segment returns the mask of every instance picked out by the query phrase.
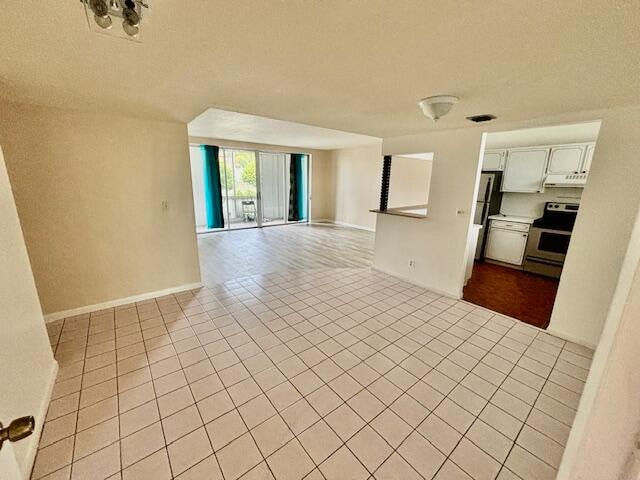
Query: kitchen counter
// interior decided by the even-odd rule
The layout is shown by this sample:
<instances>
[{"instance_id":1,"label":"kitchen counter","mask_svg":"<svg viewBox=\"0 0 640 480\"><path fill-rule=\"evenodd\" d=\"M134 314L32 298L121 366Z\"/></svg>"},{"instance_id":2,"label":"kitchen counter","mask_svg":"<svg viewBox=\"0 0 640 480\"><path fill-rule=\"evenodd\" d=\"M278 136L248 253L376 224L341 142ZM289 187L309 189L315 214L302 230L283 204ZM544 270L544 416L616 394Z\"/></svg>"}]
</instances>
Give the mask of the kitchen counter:
<instances>
[{"instance_id":1,"label":"kitchen counter","mask_svg":"<svg viewBox=\"0 0 640 480\"><path fill-rule=\"evenodd\" d=\"M513 216L509 215L499 214L495 214L497 215L492 215L487 218L490 220L499 220L520 223L532 224L536 218L530 217Z\"/></svg>"},{"instance_id":2,"label":"kitchen counter","mask_svg":"<svg viewBox=\"0 0 640 480\"><path fill-rule=\"evenodd\" d=\"M391 215L400 216L412 218L425 219L427 218L427 204L422 204L420 205L416 205L401 207L388 208L387 210L383 211L377 209L368 211L375 213Z\"/></svg>"}]
</instances>

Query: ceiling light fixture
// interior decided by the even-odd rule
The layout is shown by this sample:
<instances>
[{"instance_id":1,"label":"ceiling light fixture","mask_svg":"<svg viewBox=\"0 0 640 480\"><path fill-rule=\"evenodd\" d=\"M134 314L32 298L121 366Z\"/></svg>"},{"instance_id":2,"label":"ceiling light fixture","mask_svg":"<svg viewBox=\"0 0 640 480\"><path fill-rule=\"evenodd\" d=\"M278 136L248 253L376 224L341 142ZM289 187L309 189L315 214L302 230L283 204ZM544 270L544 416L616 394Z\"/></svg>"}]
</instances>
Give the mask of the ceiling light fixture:
<instances>
[{"instance_id":1,"label":"ceiling light fixture","mask_svg":"<svg viewBox=\"0 0 640 480\"><path fill-rule=\"evenodd\" d=\"M458 103L459 99L458 97L449 95L437 95L424 98L417 103L419 105L424 115L435 122L442 117L449 113L454 104Z\"/></svg>"},{"instance_id":2,"label":"ceiling light fixture","mask_svg":"<svg viewBox=\"0 0 640 480\"><path fill-rule=\"evenodd\" d=\"M95 32L106 33L117 37L140 41L140 27L143 8L148 8L148 4L141 0L80 0L84 5L90 29ZM122 29L112 29L114 18L122 18Z\"/></svg>"}]
</instances>

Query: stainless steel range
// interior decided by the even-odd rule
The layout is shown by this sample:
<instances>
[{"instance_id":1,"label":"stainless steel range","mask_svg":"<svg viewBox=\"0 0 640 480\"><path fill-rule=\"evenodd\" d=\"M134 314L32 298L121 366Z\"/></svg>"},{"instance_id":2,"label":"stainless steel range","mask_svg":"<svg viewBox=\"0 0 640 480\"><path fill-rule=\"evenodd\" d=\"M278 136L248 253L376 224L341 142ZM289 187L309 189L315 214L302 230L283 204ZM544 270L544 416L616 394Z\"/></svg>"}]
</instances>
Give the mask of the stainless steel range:
<instances>
[{"instance_id":1,"label":"stainless steel range","mask_svg":"<svg viewBox=\"0 0 640 480\"><path fill-rule=\"evenodd\" d=\"M534 221L530 231L526 247L523 269L526 271L556 278L560 277L576 218L579 206L578 204L568 203L546 202L543 217Z\"/></svg>"}]
</instances>

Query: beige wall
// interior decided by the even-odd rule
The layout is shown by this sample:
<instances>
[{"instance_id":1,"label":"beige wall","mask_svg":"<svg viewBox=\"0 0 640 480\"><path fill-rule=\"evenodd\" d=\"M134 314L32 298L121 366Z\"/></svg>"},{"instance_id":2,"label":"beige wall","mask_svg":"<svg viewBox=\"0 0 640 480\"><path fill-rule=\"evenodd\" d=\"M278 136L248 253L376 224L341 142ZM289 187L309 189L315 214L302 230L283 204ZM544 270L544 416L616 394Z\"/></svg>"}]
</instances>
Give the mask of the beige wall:
<instances>
[{"instance_id":1,"label":"beige wall","mask_svg":"<svg viewBox=\"0 0 640 480\"><path fill-rule=\"evenodd\" d=\"M601 119L602 123L589 181L583 193L581 205L564 269L549 330L564 337L592 346L597 343L609 308L640 201L640 141L636 131L640 121L640 108L634 107L571 114L506 125L478 126L461 129L434 131L429 134L385 139L383 149L384 154L405 154L419 151L434 152L434 158L429 205L429 219L421 220L379 215L374 261L376 267L428 287L459 297L462 291L467 233L472 218L482 135L487 130L506 130ZM408 262L413 257L416 261L416 268L410 268ZM455 213L459 208L464 214Z\"/></svg>"},{"instance_id":2,"label":"beige wall","mask_svg":"<svg viewBox=\"0 0 640 480\"><path fill-rule=\"evenodd\" d=\"M38 445L39 433L45 418L51 388L55 379L57 365L53 358L47 335L30 265L2 153L0 148L0 363L0 420L6 424L15 418L27 415L34 415L38 431L35 435L15 444L5 443L0 454L0 478L28 478ZM11 473L11 460L15 460L21 473Z\"/></svg>"},{"instance_id":3,"label":"beige wall","mask_svg":"<svg viewBox=\"0 0 640 480\"><path fill-rule=\"evenodd\" d=\"M366 228L371 230L375 229L376 221L375 214L368 211L378 207L382 165L381 142L367 146L334 150L330 152L331 160L333 190L328 192L333 198L332 211L328 218L338 223Z\"/></svg>"},{"instance_id":4,"label":"beige wall","mask_svg":"<svg viewBox=\"0 0 640 480\"><path fill-rule=\"evenodd\" d=\"M427 204L429 195L432 166L433 162L429 160L416 159L403 157L394 157L392 160L391 177L388 204L389 207L402 207ZM378 197L380 188L378 187Z\"/></svg>"},{"instance_id":5,"label":"beige wall","mask_svg":"<svg viewBox=\"0 0 640 480\"><path fill-rule=\"evenodd\" d=\"M382 166L382 145L377 143L372 145L334 150L330 151L326 175L331 179L326 182L327 188L323 193L324 203L327 213L326 219L342 224L373 230L376 228L376 214L369 211L378 208L380 195ZM394 158L392 164L389 206L394 207L414 205L427 203L432 165L432 161L406 158Z\"/></svg>"},{"instance_id":6,"label":"beige wall","mask_svg":"<svg viewBox=\"0 0 640 480\"><path fill-rule=\"evenodd\" d=\"M637 480L640 475L640 459L634 454L636 438L640 431L640 374L637 367L637 347L640 341L640 245L640 217L639 213L631 238L619 280L599 345L594 358L558 475L558 479L587 480L605 478L625 480Z\"/></svg>"},{"instance_id":7,"label":"beige wall","mask_svg":"<svg viewBox=\"0 0 640 480\"><path fill-rule=\"evenodd\" d=\"M325 220L330 218L333 214L333 210L332 161L330 151L313 149L303 149L295 147L280 145L271 145L248 142L242 142L230 140L190 136L189 140L191 144L206 144L226 147L231 148L259 150L266 152L275 152L298 153L310 154L312 158L311 184L311 220Z\"/></svg>"},{"instance_id":8,"label":"beige wall","mask_svg":"<svg viewBox=\"0 0 640 480\"><path fill-rule=\"evenodd\" d=\"M187 129L185 124L145 120L5 104L0 106L0 143L5 149L6 161L43 311L47 314L194 283L200 281L190 176ZM165 212L160 205L164 200L170 204Z\"/></svg>"}]
</instances>

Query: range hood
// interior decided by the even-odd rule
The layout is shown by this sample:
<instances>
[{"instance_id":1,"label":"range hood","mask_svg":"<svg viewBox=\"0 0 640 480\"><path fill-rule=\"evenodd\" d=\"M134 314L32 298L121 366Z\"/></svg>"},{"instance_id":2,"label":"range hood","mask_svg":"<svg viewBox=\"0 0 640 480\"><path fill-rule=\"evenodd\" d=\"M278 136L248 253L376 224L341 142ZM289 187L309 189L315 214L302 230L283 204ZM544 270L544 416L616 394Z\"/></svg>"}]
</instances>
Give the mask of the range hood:
<instances>
[{"instance_id":1,"label":"range hood","mask_svg":"<svg viewBox=\"0 0 640 480\"><path fill-rule=\"evenodd\" d=\"M544 185L546 187L566 187L583 188L587 181L588 173L580 173L578 174L550 174L545 178Z\"/></svg>"}]
</instances>

